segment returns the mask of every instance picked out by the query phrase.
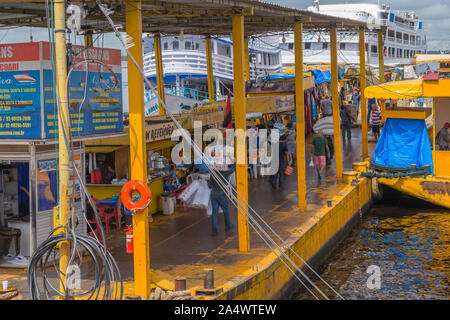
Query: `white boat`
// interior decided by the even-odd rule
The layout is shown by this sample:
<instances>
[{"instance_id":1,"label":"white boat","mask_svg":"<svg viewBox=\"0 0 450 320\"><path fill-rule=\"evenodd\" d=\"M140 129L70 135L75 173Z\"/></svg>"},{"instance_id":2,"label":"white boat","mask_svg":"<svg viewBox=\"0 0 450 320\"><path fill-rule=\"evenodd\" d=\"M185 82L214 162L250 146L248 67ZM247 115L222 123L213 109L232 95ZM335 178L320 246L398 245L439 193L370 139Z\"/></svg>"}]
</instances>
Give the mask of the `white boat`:
<instances>
[{"instance_id":1,"label":"white boat","mask_svg":"<svg viewBox=\"0 0 450 320\"><path fill-rule=\"evenodd\" d=\"M314 5L307 8L308 11L328 15L367 22L368 26L381 25L388 27L384 36L384 61L386 65L391 65L408 63L415 54L427 52L426 36L423 24L414 11L406 11L392 10L388 5L363 3L353 4L320 5L319 0L315 0ZM314 32L304 32L303 38L304 46L304 62L310 64L330 62L330 39L328 33ZM338 32L338 62L350 64L359 64L359 41L358 32ZM280 43L283 67L294 65L294 41L292 33L286 33L280 37ZM378 66L378 39L376 33L366 33L366 63L372 66Z\"/></svg>"},{"instance_id":2,"label":"white boat","mask_svg":"<svg viewBox=\"0 0 450 320\"><path fill-rule=\"evenodd\" d=\"M166 94L183 95L200 101L207 99L207 69L205 39L197 35L185 35L181 36L171 36L161 37L162 59L164 74L164 81L166 89ZM282 68L278 36L261 37L248 39L249 49L250 80L255 80L257 75L280 72ZM213 38L211 42L213 69L217 100L224 98L233 85L233 45L229 38ZM156 84L156 71L153 38L144 38L144 71L149 80Z\"/></svg>"}]
</instances>

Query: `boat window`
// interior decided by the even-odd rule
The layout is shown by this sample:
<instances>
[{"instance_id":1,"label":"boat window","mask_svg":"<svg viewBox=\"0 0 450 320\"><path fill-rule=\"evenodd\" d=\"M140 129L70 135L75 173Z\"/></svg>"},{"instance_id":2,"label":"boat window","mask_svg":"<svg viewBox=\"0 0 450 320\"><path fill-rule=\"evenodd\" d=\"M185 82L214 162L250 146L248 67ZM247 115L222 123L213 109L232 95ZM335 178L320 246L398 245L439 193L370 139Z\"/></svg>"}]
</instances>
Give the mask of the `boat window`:
<instances>
[{"instance_id":1,"label":"boat window","mask_svg":"<svg viewBox=\"0 0 450 320\"><path fill-rule=\"evenodd\" d=\"M326 50L327 48L328 50L328 44L329 43L326 42L322 43L322 49Z\"/></svg>"},{"instance_id":2,"label":"boat window","mask_svg":"<svg viewBox=\"0 0 450 320\"><path fill-rule=\"evenodd\" d=\"M346 50L346 43L340 43L340 50Z\"/></svg>"},{"instance_id":3,"label":"boat window","mask_svg":"<svg viewBox=\"0 0 450 320\"><path fill-rule=\"evenodd\" d=\"M195 43L195 49L198 50L199 48L199 43Z\"/></svg>"},{"instance_id":4,"label":"boat window","mask_svg":"<svg viewBox=\"0 0 450 320\"><path fill-rule=\"evenodd\" d=\"M168 42L164 42L163 44L163 48L164 50L168 50Z\"/></svg>"},{"instance_id":5,"label":"boat window","mask_svg":"<svg viewBox=\"0 0 450 320\"><path fill-rule=\"evenodd\" d=\"M373 53L377 53L378 51L378 50L377 46L373 45L371 47L371 52Z\"/></svg>"},{"instance_id":6,"label":"boat window","mask_svg":"<svg viewBox=\"0 0 450 320\"><path fill-rule=\"evenodd\" d=\"M291 50L295 49L294 48L294 43L289 43L288 45L288 49Z\"/></svg>"},{"instance_id":7,"label":"boat window","mask_svg":"<svg viewBox=\"0 0 450 320\"><path fill-rule=\"evenodd\" d=\"M178 41L174 41L173 40L172 45L173 50L178 50L179 48L179 42Z\"/></svg>"},{"instance_id":8,"label":"boat window","mask_svg":"<svg viewBox=\"0 0 450 320\"><path fill-rule=\"evenodd\" d=\"M191 42L189 41L185 41L185 50L191 50Z\"/></svg>"},{"instance_id":9,"label":"boat window","mask_svg":"<svg viewBox=\"0 0 450 320\"><path fill-rule=\"evenodd\" d=\"M311 49L311 42L305 42L305 49Z\"/></svg>"}]
</instances>

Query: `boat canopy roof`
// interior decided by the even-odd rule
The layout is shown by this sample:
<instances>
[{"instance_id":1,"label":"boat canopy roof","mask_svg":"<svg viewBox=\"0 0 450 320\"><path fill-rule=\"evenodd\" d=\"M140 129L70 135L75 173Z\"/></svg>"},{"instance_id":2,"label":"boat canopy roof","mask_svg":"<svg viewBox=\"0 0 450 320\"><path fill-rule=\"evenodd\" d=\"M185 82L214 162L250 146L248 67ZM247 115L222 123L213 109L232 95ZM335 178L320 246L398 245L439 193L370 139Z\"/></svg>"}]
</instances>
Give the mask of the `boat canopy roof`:
<instances>
[{"instance_id":1,"label":"boat canopy roof","mask_svg":"<svg viewBox=\"0 0 450 320\"><path fill-rule=\"evenodd\" d=\"M436 62L443 63L450 63L450 54L417 54L413 60L415 64L428 63Z\"/></svg>"},{"instance_id":2,"label":"boat canopy roof","mask_svg":"<svg viewBox=\"0 0 450 320\"><path fill-rule=\"evenodd\" d=\"M415 99L423 96L423 79L414 79L412 80L394 81L366 87L364 93L366 98L387 99Z\"/></svg>"},{"instance_id":3,"label":"boat canopy roof","mask_svg":"<svg viewBox=\"0 0 450 320\"><path fill-rule=\"evenodd\" d=\"M417 79L410 80L394 81L366 87L364 92L366 98L387 99L416 99L422 97L450 97L450 79L429 80Z\"/></svg>"}]
</instances>

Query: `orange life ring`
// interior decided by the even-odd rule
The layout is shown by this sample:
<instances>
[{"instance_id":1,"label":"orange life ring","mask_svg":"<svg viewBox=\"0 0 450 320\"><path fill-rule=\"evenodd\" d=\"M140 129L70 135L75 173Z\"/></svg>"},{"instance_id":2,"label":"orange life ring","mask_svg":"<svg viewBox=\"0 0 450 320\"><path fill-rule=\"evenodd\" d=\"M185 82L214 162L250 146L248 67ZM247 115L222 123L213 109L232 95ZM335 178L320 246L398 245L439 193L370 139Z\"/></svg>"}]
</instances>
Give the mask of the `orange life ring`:
<instances>
[{"instance_id":1,"label":"orange life ring","mask_svg":"<svg viewBox=\"0 0 450 320\"><path fill-rule=\"evenodd\" d=\"M131 180L124 185L121 190L121 200L126 209L130 211L143 210L147 208L150 203L151 199L151 192L147 185L143 182L138 180ZM137 191L140 195L140 200L136 202L132 200L132 191Z\"/></svg>"}]
</instances>

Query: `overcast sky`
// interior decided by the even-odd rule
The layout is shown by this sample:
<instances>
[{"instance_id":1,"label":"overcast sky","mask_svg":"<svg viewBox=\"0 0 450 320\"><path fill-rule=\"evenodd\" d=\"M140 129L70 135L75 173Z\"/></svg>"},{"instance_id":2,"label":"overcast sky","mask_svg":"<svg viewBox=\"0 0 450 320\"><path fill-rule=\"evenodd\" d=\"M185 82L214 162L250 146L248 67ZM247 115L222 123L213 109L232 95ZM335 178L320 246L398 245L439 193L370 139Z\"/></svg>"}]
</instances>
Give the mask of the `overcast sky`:
<instances>
[{"instance_id":1,"label":"overcast sky","mask_svg":"<svg viewBox=\"0 0 450 320\"><path fill-rule=\"evenodd\" d=\"M388 0L380 2L390 5L392 10L414 10L424 23L424 27L427 33L427 40L428 50L433 50L450 49L450 0ZM47 29L29 28L16 28L18 29L0 30L0 43L19 42L28 42L30 38L32 32L34 41L48 41ZM313 0L263 0L267 2L271 2L290 7L304 9L313 4ZM359 3L377 3L379 0L320 0L320 4ZM104 47L120 47L118 40L110 34L105 36ZM71 41L80 43L83 38L79 37L75 40L73 36Z\"/></svg>"},{"instance_id":2,"label":"overcast sky","mask_svg":"<svg viewBox=\"0 0 450 320\"><path fill-rule=\"evenodd\" d=\"M388 0L384 1L372 0L367 0L363 1L359 0L320 0L320 4L365 3L377 3L390 5L391 10L411 10L416 11L417 14L422 21L427 35L427 44L428 50L435 50L450 49L450 0ZM304 9L313 4L313 0L272 0L272 1L284 6Z\"/></svg>"}]
</instances>

